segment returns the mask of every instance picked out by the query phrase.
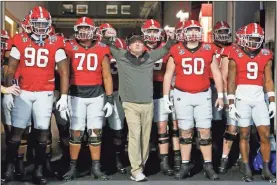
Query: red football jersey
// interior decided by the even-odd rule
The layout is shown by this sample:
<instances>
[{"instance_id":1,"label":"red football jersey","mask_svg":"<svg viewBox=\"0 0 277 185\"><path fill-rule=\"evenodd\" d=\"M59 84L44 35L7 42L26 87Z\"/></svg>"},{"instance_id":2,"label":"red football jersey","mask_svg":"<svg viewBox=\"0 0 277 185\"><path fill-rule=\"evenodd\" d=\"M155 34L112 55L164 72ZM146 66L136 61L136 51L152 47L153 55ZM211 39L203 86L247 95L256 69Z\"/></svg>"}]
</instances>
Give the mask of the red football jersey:
<instances>
[{"instance_id":1,"label":"red football jersey","mask_svg":"<svg viewBox=\"0 0 277 185\"><path fill-rule=\"evenodd\" d=\"M229 59L231 51L237 48L239 46L235 43L233 43L230 45L222 48L221 57L221 58L228 57Z\"/></svg>"},{"instance_id":2,"label":"red football jersey","mask_svg":"<svg viewBox=\"0 0 277 185\"><path fill-rule=\"evenodd\" d=\"M21 33L14 36L13 41L13 46L15 46L20 53L20 60L18 68L20 74L19 81L19 85L21 89L29 91L54 91L54 80L55 82L54 73L56 63L55 56L58 49L64 49L64 42L62 37L58 36L50 36L44 40L44 45L40 46L32 39L31 39L29 35L25 33Z\"/></svg>"},{"instance_id":3,"label":"red football jersey","mask_svg":"<svg viewBox=\"0 0 277 185\"><path fill-rule=\"evenodd\" d=\"M110 50L109 47L102 43L98 41L96 41L95 45L87 49L83 47L74 40L71 41L66 43L66 51L70 59L71 67L71 72L70 83L73 85L102 85L103 82L102 77L102 63L104 56L108 56L108 58L110 54Z\"/></svg>"},{"instance_id":4,"label":"red football jersey","mask_svg":"<svg viewBox=\"0 0 277 185\"><path fill-rule=\"evenodd\" d=\"M254 85L263 86L264 82L264 69L268 61L273 59L273 55L271 51L267 49L261 49L259 53L255 56L251 57L244 52L243 50L238 47L235 49L231 50L229 59L235 61L236 65L237 72L236 77L236 81L237 85L243 85L241 84L248 85Z\"/></svg>"},{"instance_id":5,"label":"red football jersey","mask_svg":"<svg viewBox=\"0 0 277 185\"><path fill-rule=\"evenodd\" d=\"M164 76L166 69L166 65L169 55L170 54L168 54L163 57L163 58L158 61L157 62L159 63L155 63L154 66L153 77L153 81L158 81L163 82ZM155 49L161 48L167 43L163 42ZM152 50L147 47L144 48L148 51Z\"/></svg>"},{"instance_id":6,"label":"red football jersey","mask_svg":"<svg viewBox=\"0 0 277 185\"><path fill-rule=\"evenodd\" d=\"M186 48L183 42L180 42L172 47L170 50L170 55L174 58L175 64L175 70L176 76L175 87L183 91L191 93L196 93L201 92L210 87L210 82L209 77L210 73L210 65L216 50L215 46L212 44L204 43L200 43L197 49L193 51Z\"/></svg>"}]
</instances>

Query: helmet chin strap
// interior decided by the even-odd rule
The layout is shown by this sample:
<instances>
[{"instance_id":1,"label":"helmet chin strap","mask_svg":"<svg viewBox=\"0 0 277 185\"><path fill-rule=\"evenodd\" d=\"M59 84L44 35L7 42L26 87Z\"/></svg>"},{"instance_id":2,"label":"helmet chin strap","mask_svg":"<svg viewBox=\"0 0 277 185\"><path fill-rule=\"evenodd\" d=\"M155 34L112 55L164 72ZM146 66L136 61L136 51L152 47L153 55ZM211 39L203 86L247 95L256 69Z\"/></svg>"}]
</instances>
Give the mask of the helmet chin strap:
<instances>
[{"instance_id":1,"label":"helmet chin strap","mask_svg":"<svg viewBox=\"0 0 277 185\"><path fill-rule=\"evenodd\" d=\"M39 46L44 46L45 42L44 41L45 36L41 35L37 35L33 33L31 36Z\"/></svg>"}]
</instances>

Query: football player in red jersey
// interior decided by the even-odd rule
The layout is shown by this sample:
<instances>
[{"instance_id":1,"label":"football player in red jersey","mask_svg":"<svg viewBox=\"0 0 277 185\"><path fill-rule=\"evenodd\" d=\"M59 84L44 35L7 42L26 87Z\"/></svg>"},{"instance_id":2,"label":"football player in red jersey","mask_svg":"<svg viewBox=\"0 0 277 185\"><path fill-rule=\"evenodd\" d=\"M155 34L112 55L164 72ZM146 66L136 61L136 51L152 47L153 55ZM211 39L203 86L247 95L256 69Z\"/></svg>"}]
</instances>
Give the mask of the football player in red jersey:
<instances>
[{"instance_id":1,"label":"football player in red jersey","mask_svg":"<svg viewBox=\"0 0 277 185\"><path fill-rule=\"evenodd\" d=\"M155 63L153 77L153 85L154 89L153 93L154 105L154 123L157 125L152 128L157 129L158 133L158 138L159 148L161 163L161 168L162 172L166 175L173 175L173 171L169 165L168 158L168 152L170 137L167 130L167 125L169 113L164 111L163 88L163 79L166 68L166 63L168 58L168 54L161 59ZM162 33L163 31L159 22L150 18L149 20L146 20L141 29L144 39L146 50L152 50L163 47L164 43L162 40ZM178 154L179 146L178 140L174 140L173 146L175 151L176 156ZM172 130L172 137L178 137L178 128L175 124L175 130ZM154 134L157 130L152 130L151 139L155 138ZM180 155L180 150L179 153Z\"/></svg>"},{"instance_id":2,"label":"football player in red jersey","mask_svg":"<svg viewBox=\"0 0 277 185\"><path fill-rule=\"evenodd\" d=\"M14 104L12 111L12 132L7 149L7 162L6 170L3 181L7 182L13 179L14 159L16 159L17 153L20 143L21 137L30 120L32 115L34 119L34 126L37 143L35 147L35 167L33 173L33 182L36 184L46 184L46 179L44 178L42 170L45 159L45 154L49 129L48 131L52 110L53 102L54 80L55 82L54 75L55 66L57 63L61 79L61 97L57 104L57 108L61 111L67 109L67 96L69 80L68 78L69 74L68 64L64 48L64 43L62 38L57 36L53 37L47 36L51 25L51 17L49 12L42 7L38 6L33 8L30 16L31 34L23 33L15 35L13 39L13 46L10 54L7 74L6 77L6 85L10 86L15 76L16 68L20 70L20 76L19 85L21 89L21 92L19 96L15 97ZM11 106L13 104L13 97L9 98Z\"/></svg>"},{"instance_id":3,"label":"football player in red jersey","mask_svg":"<svg viewBox=\"0 0 277 185\"><path fill-rule=\"evenodd\" d=\"M100 167L101 141L103 123L104 117L109 117L113 112L114 99L112 94L113 90L112 78L110 70L110 63L109 59L110 51L109 47L99 41L95 40L96 28L93 20L87 17L83 17L78 19L74 27L75 35L75 40L67 42L66 49L70 61L71 71L70 83L71 115L72 117L70 125L71 132L70 143L70 168L63 178L66 181L76 178L76 164L80 150L83 133L87 127L89 149L91 154L92 166L91 177L103 180L108 180L107 176L101 172ZM107 97L107 101L105 105L105 93ZM105 92L103 86L104 84Z\"/></svg>"},{"instance_id":4,"label":"football player in red jersey","mask_svg":"<svg viewBox=\"0 0 277 185\"><path fill-rule=\"evenodd\" d=\"M175 178L179 179L190 174L189 173L193 166L190 162L194 124L194 119L198 130L198 135L200 147L204 160L204 170L207 177L213 180L217 180L219 179L218 175L214 172L212 162L212 145L210 132L212 116L212 107L209 74L209 69L211 69L218 93L218 98L215 104L220 111L223 107L223 83L222 78L215 55L216 51L214 45L203 42L203 29L199 22L194 20L190 20L188 21L179 23L176 28L176 37L180 42L172 47L170 51L170 56L167 65L166 72L164 77L163 90L166 111L170 111L171 102L169 100L168 96L170 89L172 78L175 71L176 77L173 99L180 132L180 143L182 159L182 164L179 172L176 173Z\"/></svg>"},{"instance_id":5,"label":"football player in red jersey","mask_svg":"<svg viewBox=\"0 0 277 185\"><path fill-rule=\"evenodd\" d=\"M123 162L125 150L124 152L124 150L125 136L123 131L124 123L124 117L125 119L124 111L122 106L122 102L119 100L118 89L118 72L116 60L111 56L110 57L110 64L111 72L113 80L113 96L115 97L114 102L114 110L112 114L108 119L109 127L110 128L112 132L113 148L115 156L116 162L116 168L119 173L124 174L127 172L123 165L122 160ZM124 40L119 38L116 38L116 30L110 24L106 23L100 25L98 30L98 34L100 41L101 39L106 37L113 41L115 46L118 48L122 49L126 49L128 47L127 46Z\"/></svg>"},{"instance_id":6,"label":"football player in red jersey","mask_svg":"<svg viewBox=\"0 0 277 185\"><path fill-rule=\"evenodd\" d=\"M261 49L264 38L264 32L260 25L256 23L251 23L243 28L242 34L243 42L239 43L239 47L231 51L230 56L228 78L228 89L229 111L229 115L232 119L237 120L240 131L240 150L242 157L243 167L244 165L243 172L244 174L243 179L248 182L253 180L252 173L249 164L249 159L248 155L249 147L249 138L251 121L253 120L257 128L258 133L260 137L261 153L262 153L263 163L262 178L276 183L275 177L271 173L269 169L270 155L271 150L270 147L270 118L275 117L276 109L274 87L272 76L272 68L273 54L269 49ZM264 90L267 93L270 103L268 108L264 98Z\"/></svg>"},{"instance_id":7,"label":"football player in red jersey","mask_svg":"<svg viewBox=\"0 0 277 185\"><path fill-rule=\"evenodd\" d=\"M236 49L238 47L238 43L243 41L243 40L240 34L242 28L241 28L236 31L236 37L235 35L236 40L235 43L232 43L228 45L224 45L222 48L220 55L221 60L220 63L220 68L223 79L224 87L224 100L225 106L224 104L225 109L224 113L227 123L227 127L223 136L223 150L220 162L219 171L221 173L225 173L227 172L228 164L228 156L231 150L233 142L237 140L237 121L234 120L229 117L229 112L227 96L227 81L228 73L229 55L231 51ZM221 36L219 31L214 31L214 39L218 38L225 39L227 40L229 35L229 31L226 30L224 34L224 31ZM214 28L220 28L220 25L227 25L222 27L222 29L229 29L227 24L225 23L221 24L221 22L219 22L220 24L216 27ZM214 134L220 136L220 134L216 133ZM221 137L216 139L221 140ZM240 160L240 158L239 160L238 158L238 163Z\"/></svg>"},{"instance_id":8,"label":"football player in red jersey","mask_svg":"<svg viewBox=\"0 0 277 185\"><path fill-rule=\"evenodd\" d=\"M23 134L18 152L18 155L16 161L15 168L15 172L17 179L22 180L24 180L25 169L24 168L24 163L23 159L25 154L27 150L27 142L30 129L31 122L30 120ZM6 137L6 144L8 144L9 138L11 131L11 107L10 100L6 98L12 96L4 96L2 103L3 107L2 107L4 118L5 118L4 125ZM4 53L2 53L4 57L3 68L2 72L4 77L6 75L8 68L8 63L10 52L13 44L13 40L14 39L10 38L6 41ZM15 79L19 79L19 69L16 69ZM12 85L18 87L16 83ZM4 37L7 38L8 34ZM4 81L4 78L1 79ZM8 32L3 32L6 33Z\"/></svg>"}]
</instances>

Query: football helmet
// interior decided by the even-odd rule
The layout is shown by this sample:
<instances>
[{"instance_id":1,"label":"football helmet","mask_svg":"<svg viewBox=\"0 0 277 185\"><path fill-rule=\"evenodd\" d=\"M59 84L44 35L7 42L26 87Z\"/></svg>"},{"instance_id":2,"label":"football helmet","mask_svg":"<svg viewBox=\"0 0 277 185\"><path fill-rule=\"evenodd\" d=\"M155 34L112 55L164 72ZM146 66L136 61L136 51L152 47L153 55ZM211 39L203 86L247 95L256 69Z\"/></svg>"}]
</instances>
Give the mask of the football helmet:
<instances>
[{"instance_id":1,"label":"football helmet","mask_svg":"<svg viewBox=\"0 0 277 185\"><path fill-rule=\"evenodd\" d=\"M183 28L184 30L185 21L181 21L180 23L179 21L175 28L175 32L176 40L182 42L184 41L184 32Z\"/></svg>"},{"instance_id":2,"label":"football helmet","mask_svg":"<svg viewBox=\"0 0 277 185\"><path fill-rule=\"evenodd\" d=\"M20 23L22 24L20 24L24 31L24 32L29 33L31 33L30 16L30 14L26 15L22 22Z\"/></svg>"},{"instance_id":3,"label":"football helmet","mask_svg":"<svg viewBox=\"0 0 277 185\"><path fill-rule=\"evenodd\" d=\"M74 35L77 40L82 40L95 39L95 33L96 29L95 25L94 20L87 17L81 17L81 18L77 20L74 26L75 35Z\"/></svg>"},{"instance_id":4,"label":"football helmet","mask_svg":"<svg viewBox=\"0 0 277 185\"><path fill-rule=\"evenodd\" d=\"M7 49L7 40L10 39L10 38L7 31L5 30L1 30L1 51L2 51Z\"/></svg>"},{"instance_id":5,"label":"football helmet","mask_svg":"<svg viewBox=\"0 0 277 185\"><path fill-rule=\"evenodd\" d=\"M243 42L244 42L243 46L247 48L253 50L259 49L261 47L264 40L264 31L262 27L259 24L255 23L251 23L244 27L244 28L242 32Z\"/></svg>"},{"instance_id":6,"label":"football helmet","mask_svg":"<svg viewBox=\"0 0 277 185\"><path fill-rule=\"evenodd\" d=\"M217 21L213 28L213 39L214 41L223 42L230 42L231 36L231 31L230 27L227 22L223 21L219 21L218 23Z\"/></svg>"},{"instance_id":7,"label":"football helmet","mask_svg":"<svg viewBox=\"0 0 277 185\"><path fill-rule=\"evenodd\" d=\"M115 43L114 43L117 48L126 49L127 49L127 45L125 41L123 39L117 38L115 39Z\"/></svg>"},{"instance_id":8,"label":"football helmet","mask_svg":"<svg viewBox=\"0 0 277 185\"><path fill-rule=\"evenodd\" d=\"M56 34L55 29L52 25L50 28L50 30L48 34L49 35L55 35Z\"/></svg>"},{"instance_id":9,"label":"football helmet","mask_svg":"<svg viewBox=\"0 0 277 185\"><path fill-rule=\"evenodd\" d=\"M203 29L199 22L195 20L187 20L189 21L185 21L184 28L183 27L184 35L184 40L188 42L193 41L197 41L202 42L203 40L203 38L204 34ZM196 29L197 29L197 31L193 30Z\"/></svg>"},{"instance_id":10,"label":"football helmet","mask_svg":"<svg viewBox=\"0 0 277 185\"><path fill-rule=\"evenodd\" d=\"M244 26L242 27L241 27L236 31L235 36L235 40L237 44L244 47L244 43L243 36L242 34L244 30Z\"/></svg>"},{"instance_id":11,"label":"football helmet","mask_svg":"<svg viewBox=\"0 0 277 185\"><path fill-rule=\"evenodd\" d=\"M30 22L31 30L34 34L41 36L45 36L50 32L51 28L52 21L50 13L44 8L40 6L37 6L31 10L29 21Z\"/></svg>"},{"instance_id":12,"label":"football helmet","mask_svg":"<svg viewBox=\"0 0 277 185\"><path fill-rule=\"evenodd\" d=\"M145 21L141 29L142 33L143 33L144 41L155 42L161 41L162 39L162 31L163 31L159 22L153 19L150 19Z\"/></svg>"},{"instance_id":13,"label":"football helmet","mask_svg":"<svg viewBox=\"0 0 277 185\"><path fill-rule=\"evenodd\" d=\"M105 37L105 34L108 33L109 37L111 40L111 41L115 42L117 33L115 29L114 30L113 26L108 23L103 23L105 24L102 24L98 27L97 34L98 35L100 40L104 37Z\"/></svg>"}]
</instances>

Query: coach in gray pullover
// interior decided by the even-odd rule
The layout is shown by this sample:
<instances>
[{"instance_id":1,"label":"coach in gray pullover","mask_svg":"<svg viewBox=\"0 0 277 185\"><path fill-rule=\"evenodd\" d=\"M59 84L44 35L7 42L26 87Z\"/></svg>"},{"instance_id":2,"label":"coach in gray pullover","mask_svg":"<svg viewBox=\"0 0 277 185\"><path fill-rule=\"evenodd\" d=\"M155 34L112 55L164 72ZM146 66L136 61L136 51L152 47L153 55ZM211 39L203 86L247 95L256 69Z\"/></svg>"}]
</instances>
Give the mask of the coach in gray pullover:
<instances>
[{"instance_id":1,"label":"coach in gray pullover","mask_svg":"<svg viewBox=\"0 0 277 185\"><path fill-rule=\"evenodd\" d=\"M127 121L129 132L129 139L128 152L131 165L131 179L137 181L147 180L143 172L144 166L148 157L149 151L149 143L153 114L153 73L154 63L167 54L170 48L176 41L169 39L163 48L157 49L149 52L145 51L144 41L140 35L134 35L129 38L128 43L129 50L118 49L107 40L102 41L106 44L110 46L111 53L117 62L119 79L119 95L123 104L124 111Z\"/></svg>"}]
</instances>

